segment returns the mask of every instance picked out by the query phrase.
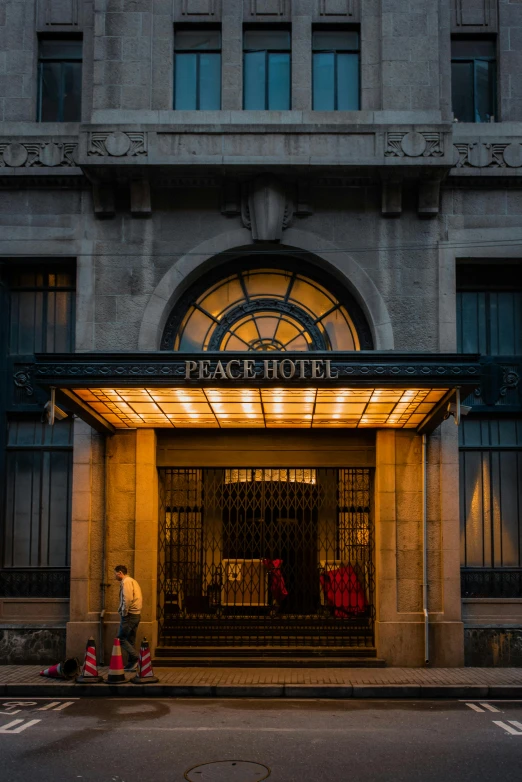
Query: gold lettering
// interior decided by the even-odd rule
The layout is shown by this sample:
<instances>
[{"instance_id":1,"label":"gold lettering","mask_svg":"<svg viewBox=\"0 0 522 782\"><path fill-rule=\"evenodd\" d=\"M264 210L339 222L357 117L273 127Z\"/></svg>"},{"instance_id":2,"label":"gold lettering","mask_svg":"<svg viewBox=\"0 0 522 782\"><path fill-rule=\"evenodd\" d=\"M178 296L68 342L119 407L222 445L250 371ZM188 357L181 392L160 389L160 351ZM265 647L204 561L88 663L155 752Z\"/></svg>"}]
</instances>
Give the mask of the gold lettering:
<instances>
[{"instance_id":1,"label":"gold lettering","mask_svg":"<svg viewBox=\"0 0 522 782\"><path fill-rule=\"evenodd\" d=\"M285 359L281 361L279 372L282 379L290 379L294 377L296 369L295 364L291 359ZM285 366L288 366L289 370L288 375L286 372Z\"/></svg>"},{"instance_id":2,"label":"gold lettering","mask_svg":"<svg viewBox=\"0 0 522 782\"><path fill-rule=\"evenodd\" d=\"M216 367L215 371L213 374L212 379L216 379L219 378L225 380L227 376L224 368L221 361L218 361Z\"/></svg>"},{"instance_id":3,"label":"gold lettering","mask_svg":"<svg viewBox=\"0 0 522 782\"><path fill-rule=\"evenodd\" d=\"M209 371L210 361L208 360L198 361L199 367L199 374L198 379L202 380L205 379L212 379Z\"/></svg>"},{"instance_id":4,"label":"gold lettering","mask_svg":"<svg viewBox=\"0 0 522 782\"><path fill-rule=\"evenodd\" d=\"M263 374L264 379L268 379L273 380L277 379L278 375L278 366L279 362L276 360L264 360L264 376ZM269 374L271 370L272 374ZM272 364L272 367L269 365Z\"/></svg>"},{"instance_id":5,"label":"gold lettering","mask_svg":"<svg viewBox=\"0 0 522 782\"><path fill-rule=\"evenodd\" d=\"M338 370L335 370L335 374L332 374L331 364L331 360L325 360L326 367L326 371L325 375L326 379L334 379L338 378Z\"/></svg>"},{"instance_id":6,"label":"gold lettering","mask_svg":"<svg viewBox=\"0 0 522 782\"><path fill-rule=\"evenodd\" d=\"M225 366L225 370L226 374L229 379L234 380L240 379L241 375L239 374L233 376L232 371L233 365L237 365L239 369L241 361L237 360L230 360Z\"/></svg>"},{"instance_id":7,"label":"gold lettering","mask_svg":"<svg viewBox=\"0 0 522 782\"><path fill-rule=\"evenodd\" d=\"M191 373L197 369L197 362L193 361L187 361L189 360L185 361L185 379L190 381L191 377Z\"/></svg>"},{"instance_id":8,"label":"gold lettering","mask_svg":"<svg viewBox=\"0 0 522 782\"><path fill-rule=\"evenodd\" d=\"M243 379L255 379L256 375L255 370L255 360L243 360Z\"/></svg>"},{"instance_id":9,"label":"gold lettering","mask_svg":"<svg viewBox=\"0 0 522 782\"><path fill-rule=\"evenodd\" d=\"M324 379L324 372L323 368L324 360L311 360L311 375L312 379Z\"/></svg>"},{"instance_id":10,"label":"gold lettering","mask_svg":"<svg viewBox=\"0 0 522 782\"><path fill-rule=\"evenodd\" d=\"M309 365L309 360L298 360L294 363L299 367L299 378L304 380L305 376L305 365Z\"/></svg>"}]
</instances>

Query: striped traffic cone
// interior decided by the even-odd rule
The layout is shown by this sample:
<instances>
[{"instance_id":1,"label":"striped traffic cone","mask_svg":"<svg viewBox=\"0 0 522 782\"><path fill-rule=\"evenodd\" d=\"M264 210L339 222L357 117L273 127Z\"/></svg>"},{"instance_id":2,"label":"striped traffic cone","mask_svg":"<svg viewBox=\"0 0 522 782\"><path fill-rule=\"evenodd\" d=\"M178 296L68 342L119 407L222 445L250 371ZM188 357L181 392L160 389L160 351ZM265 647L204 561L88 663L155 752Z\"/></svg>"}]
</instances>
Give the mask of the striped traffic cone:
<instances>
[{"instance_id":1,"label":"striped traffic cone","mask_svg":"<svg viewBox=\"0 0 522 782\"><path fill-rule=\"evenodd\" d=\"M85 654L84 664L80 675L76 677L76 682L79 683L88 683L87 684L103 682L103 677L98 674L96 658L96 646L94 638L90 637L87 642Z\"/></svg>"},{"instance_id":2,"label":"striped traffic cone","mask_svg":"<svg viewBox=\"0 0 522 782\"><path fill-rule=\"evenodd\" d=\"M146 638L143 638L140 649L138 668L138 672L136 676L130 680L131 682L137 684L149 684L159 682L158 678L154 676L149 645Z\"/></svg>"},{"instance_id":3,"label":"striped traffic cone","mask_svg":"<svg viewBox=\"0 0 522 782\"><path fill-rule=\"evenodd\" d=\"M126 681L123 664L120 641L118 638L115 638L113 646L109 670L107 678L103 680L105 683L110 684L125 683Z\"/></svg>"},{"instance_id":4,"label":"striped traffic cone","mask_svg":"<svg viewBox=\"0 0 522 782\"><path fill-rule=\"evenodd\" d=\"M77 658L68 658L63 662L56 664L45 669L40 672L40 675L45 677L59 679L66 679L73 678L79 670L79 662Z\"/></svg>"}]
</instances>

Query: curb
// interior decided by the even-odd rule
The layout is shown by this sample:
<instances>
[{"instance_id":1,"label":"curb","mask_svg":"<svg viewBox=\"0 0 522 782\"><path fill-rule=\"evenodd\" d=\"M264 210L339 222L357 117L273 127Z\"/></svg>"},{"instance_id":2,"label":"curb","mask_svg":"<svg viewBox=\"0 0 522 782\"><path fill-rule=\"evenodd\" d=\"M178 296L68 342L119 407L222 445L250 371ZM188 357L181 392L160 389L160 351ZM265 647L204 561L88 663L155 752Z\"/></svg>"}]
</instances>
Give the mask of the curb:
<instances>
[{"instance_id":1,"label":"curb","mask_svg":"<svg viewBox=\"0 0 522 782\"><path fill-rule=\"evenodd\" d=\"M59 684L46 684L18 683L0 684L0 695L7 697L103 697L186 698L190 697L215 698L256 698L363 699L394 699L489 698L522 699L522 685L460 685L426 684L310 685L287 684L273 685L172 685L168 684L136 685L130 683L114 685L99 684L87 685L63 682Z\"/></svg>"}]
</instances>

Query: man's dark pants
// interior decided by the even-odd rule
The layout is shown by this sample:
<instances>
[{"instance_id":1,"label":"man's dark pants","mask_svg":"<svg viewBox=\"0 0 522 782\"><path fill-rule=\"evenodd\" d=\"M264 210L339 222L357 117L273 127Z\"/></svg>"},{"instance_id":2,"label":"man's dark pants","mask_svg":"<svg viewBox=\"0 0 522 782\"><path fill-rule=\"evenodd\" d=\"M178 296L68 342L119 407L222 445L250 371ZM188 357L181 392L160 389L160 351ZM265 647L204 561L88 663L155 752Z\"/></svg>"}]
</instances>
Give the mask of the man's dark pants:
<instances>
[{"instance_id":1,"label":"man's dark pants","mask_svg":"<svg viewBox=\"0 0 522 782\"><path fill-rule=\"evenodd\" d=\"M118 638L120 641L122 649L128 653L128 660L127 664L138 662L139 654L134 645L137 631L141 618L141 614L127 614L126 616L122 616L118 633Z\"/></svg>"}]
</instances>

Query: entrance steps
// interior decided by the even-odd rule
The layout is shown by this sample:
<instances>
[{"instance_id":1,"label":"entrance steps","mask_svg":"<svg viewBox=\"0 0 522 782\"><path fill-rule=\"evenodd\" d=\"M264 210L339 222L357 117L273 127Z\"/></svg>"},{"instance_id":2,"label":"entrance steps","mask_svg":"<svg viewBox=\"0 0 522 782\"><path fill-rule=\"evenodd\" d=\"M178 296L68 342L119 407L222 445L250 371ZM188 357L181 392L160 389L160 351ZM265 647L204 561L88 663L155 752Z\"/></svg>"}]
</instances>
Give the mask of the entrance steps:
<instances>
[{"instance_id":1,"label":"entrance steps","mask_svg":"<svg viewBox=\"0 0 522 782\"><path fill-rule=\"evenodd\" d=\"M293 646L266 646L260 647L238 646L196 647L184 646L178 647L165 646L156 648L154 664L160 667L268 667L338 668L365 667L378 668L385 667L385 661L377 657L375 647Z\"/></svg>"}]
</instances>

